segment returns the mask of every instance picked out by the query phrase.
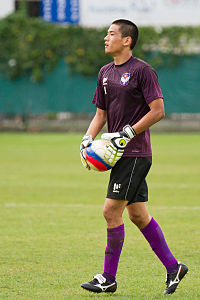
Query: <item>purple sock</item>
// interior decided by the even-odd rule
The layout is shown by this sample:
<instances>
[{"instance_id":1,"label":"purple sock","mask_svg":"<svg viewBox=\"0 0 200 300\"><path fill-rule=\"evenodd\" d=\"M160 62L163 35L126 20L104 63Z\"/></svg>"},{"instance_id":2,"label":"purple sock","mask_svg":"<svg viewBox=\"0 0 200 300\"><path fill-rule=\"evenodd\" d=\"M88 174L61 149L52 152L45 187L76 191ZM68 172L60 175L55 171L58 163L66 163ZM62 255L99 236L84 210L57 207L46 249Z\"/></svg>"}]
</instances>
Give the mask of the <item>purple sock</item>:
<instances>
[{"instance_id":1,"label":"purple sock","mask_svg":"<svg viewBox=\"0 0 200 300\"><path fill-rule=\"evenodd\" d=\"M121 225L115 228L107 229L107 245L105 250L104 271L103 275L107 280L111 282L114 281L116 276L118 264L121 252L123 245L125 233L124 230L124 224Z\"/></svg>"},{"instance_id":2,"label":"purple sock","mask_svg":"<svg viewBox=\"0 0 200 300\"><path fill-rule=\"evenodd\" d=\"M178 267L178 262L172 254L166 242L162 231L160 227L156 221L152 218L149 224L144 228L141 231L146 239L149 243L152 249L157 256L166 268L167 272L168 273L172 273L176 271Z\"/></svg>"}]
</instances>

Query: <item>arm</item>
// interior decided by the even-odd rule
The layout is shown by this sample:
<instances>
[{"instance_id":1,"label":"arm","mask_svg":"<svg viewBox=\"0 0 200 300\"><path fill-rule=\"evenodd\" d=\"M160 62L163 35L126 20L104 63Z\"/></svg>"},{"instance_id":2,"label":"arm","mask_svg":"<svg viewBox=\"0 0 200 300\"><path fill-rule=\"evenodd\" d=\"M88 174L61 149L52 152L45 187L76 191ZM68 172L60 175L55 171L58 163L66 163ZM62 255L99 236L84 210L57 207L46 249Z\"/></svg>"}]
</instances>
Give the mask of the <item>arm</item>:
<instances>
[{"instance_id":1,"label":"arm","mask_svg":"<svg viewBox=\"0 0 200 300\"><path fill-rule=\"evenodd\" d=\"M96 114L91 122L86 134L89 135L91 135L93 139L96 137L105 124L107 119L106 115L106 111L101 109L97 108Z\"/></svg>"},{"instance_id":2,"label":"arm","mask_svg":"<svg viewBox=\"0 0 200 300\"><path fill-rule=\"evenodd\" d=\"M135 124L134 123L133 128L136 134L138 134L142 132L154 124L159 121L165 116L163 99L161 98L160 98L153 100L150 104L149 102L150 111L141 119Z\"/></svg>"},{"instance_id":3,"label":"arm","mask_svg":"<svg viewBox=\"0 0 200 300\"><path fill-rule=\"evenodd\" d=\"M115 163L120 159L123 154L124 150L128 143L135 135L140 133L154 124L164 117L164 107L163 100L162 98L158 98L154 100L149 104L150 110L146 115L145 115L135 124L132 127L129 125L124 126L123 130L119 132L113 133L106 133L102 135L102 138L106 139L111 140L111 144L109 146L105 155L105 157L108 161L108 162L113 164Z\"/></svg>"}]
</instances>

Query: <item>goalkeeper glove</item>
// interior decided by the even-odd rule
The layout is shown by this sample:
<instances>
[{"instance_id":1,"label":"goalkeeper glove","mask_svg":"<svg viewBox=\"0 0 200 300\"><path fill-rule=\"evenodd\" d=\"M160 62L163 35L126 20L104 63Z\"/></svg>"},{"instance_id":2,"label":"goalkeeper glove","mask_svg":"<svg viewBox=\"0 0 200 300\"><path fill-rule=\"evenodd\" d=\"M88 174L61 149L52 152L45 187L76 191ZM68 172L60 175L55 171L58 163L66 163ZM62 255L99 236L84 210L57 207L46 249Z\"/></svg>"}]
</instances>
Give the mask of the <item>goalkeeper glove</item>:
<instances>
[{"instance_id":1,"label":"goalkeeper glove","mask_svg":"<svg viewBox=\"0 0 200 300\"><path fill-rule=\"evenodd\" d=\"M84 150L90 143L92 143L93 140L91 135L89 134L85 134L83 138L80 146L80 153L81 161L84 167L88 169L89 171L90 169L89 165L88 165L85 157Z\"/></svg>"},{"instance_id":2,"label":"goalkeeper glove","mask_svg":"<svg viewBox=\"0 0 200 300\"><path fill-rule=\"evenodd\" d=\"M113 166L115 165L117 161L121 158L124 152L124 150L128 143L136 134L134 130L130 125L125 125L127 126L124 126L122 131L113 133L106 133L102 134L101 138L103 139L110 140L111 143L110 144L108 147L106 152L105 155L106 160Z\"/></svg>"}]
</instances>

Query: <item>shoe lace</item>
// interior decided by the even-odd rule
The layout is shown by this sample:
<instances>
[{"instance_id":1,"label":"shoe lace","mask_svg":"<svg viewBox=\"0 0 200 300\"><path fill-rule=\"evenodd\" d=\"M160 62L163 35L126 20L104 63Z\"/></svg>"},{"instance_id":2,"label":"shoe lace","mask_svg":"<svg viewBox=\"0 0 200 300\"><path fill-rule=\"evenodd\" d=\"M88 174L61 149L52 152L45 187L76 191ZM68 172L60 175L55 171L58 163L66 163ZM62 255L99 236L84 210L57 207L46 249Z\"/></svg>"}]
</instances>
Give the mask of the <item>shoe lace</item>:
<instances>
[{"instance_id":1,"label":"shoe lace","mask_svg":"<svg viewBox=\"0 0 200 300\"><path fill-rule=\"evenodd\" d=\"M97 279L93 279L93 280L89 282L92 284L98 284L99 283Z\"/></svg>"},{"instance_id":2,"label":"shoe lace","mask_svg":"<svg viewBox=\"0 0 200 300\"><path fill-rule=\"evenodd\" d=\"M95 278L89 283L94 284L102 284L106 282L106 280L101 274L97 274L93 277Z\"/></svg>"}]
</instances>

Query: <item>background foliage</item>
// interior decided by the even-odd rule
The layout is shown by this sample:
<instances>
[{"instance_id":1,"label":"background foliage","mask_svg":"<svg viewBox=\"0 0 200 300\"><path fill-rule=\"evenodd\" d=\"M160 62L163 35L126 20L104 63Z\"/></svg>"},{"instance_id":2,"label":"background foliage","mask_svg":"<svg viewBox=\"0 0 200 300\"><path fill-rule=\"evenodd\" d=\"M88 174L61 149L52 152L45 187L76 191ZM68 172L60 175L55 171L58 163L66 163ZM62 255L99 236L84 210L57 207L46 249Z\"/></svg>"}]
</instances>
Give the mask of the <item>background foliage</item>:
<instances>
[{"instance_id":1,"label":"background foliage","mask_svg":"<svg viewBox=\"0 0 200 300\"><path fill-rule=\"evenodd\" d=\"M71 72L77 72L87 76L93 76L97 74L100 67L110 61L110 56L105 56L104 49L104 38L106 34L107 28L85 28L78 26L61 26L47 23L39 18L27 18L25 10L21 10L12 14L5 18L0 20L0 71L7 75L10 79L14 79L20 76L28 75L34 83L43 79L46 72L54 70L59 60L63 57L70 68ZM192 55L200 53L200 27L184 27L176 26L174 27L161 28L145 27L140 27L140 36L139 41L134 51L134 55L146 60L156 68L164 66L172 67L178 63L181 56L186 55Z\"/></svg>"}]
</instances>

